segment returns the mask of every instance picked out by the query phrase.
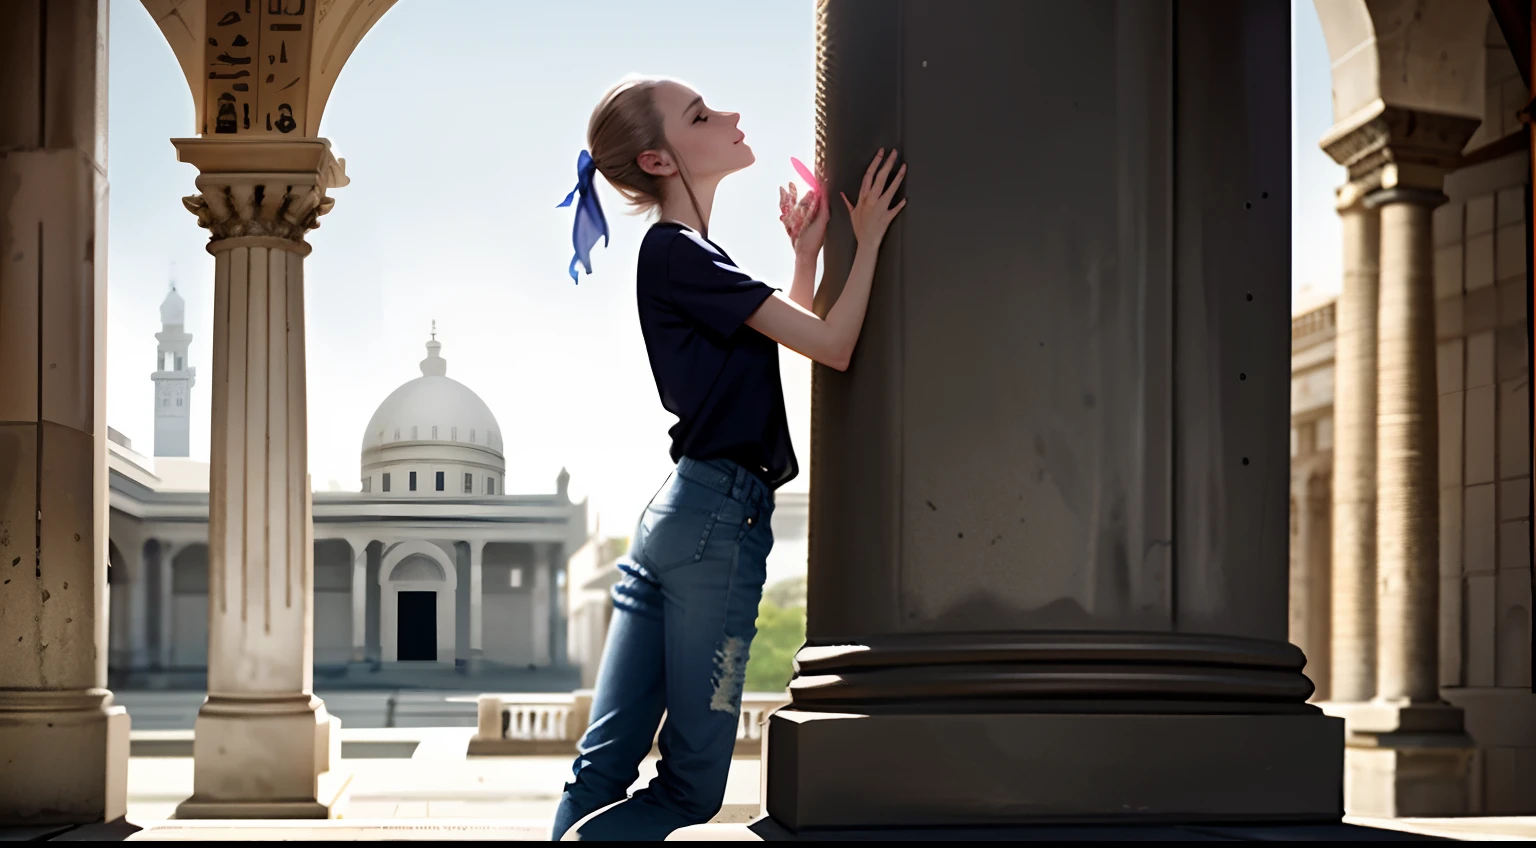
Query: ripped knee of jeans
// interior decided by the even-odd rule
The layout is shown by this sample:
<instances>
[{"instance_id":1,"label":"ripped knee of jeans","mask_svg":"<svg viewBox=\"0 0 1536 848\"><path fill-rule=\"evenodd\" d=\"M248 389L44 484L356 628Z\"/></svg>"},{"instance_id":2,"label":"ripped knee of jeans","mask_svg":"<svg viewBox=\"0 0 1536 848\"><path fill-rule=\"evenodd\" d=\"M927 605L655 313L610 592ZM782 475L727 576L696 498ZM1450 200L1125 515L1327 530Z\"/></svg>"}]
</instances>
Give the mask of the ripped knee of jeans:
<instances>
[{"instance_id":1,"label":"ripped knee of jeans","mask_svg":"<svg viewBox=\"0 0 1536 848\"><path fill-rule=\"evenodd\" d=\"M737 636L727 635L715 654L715 665L712 681L713 686L710 709L739 715L748 658L749 641Z\"/></svg>"}]
</instances>

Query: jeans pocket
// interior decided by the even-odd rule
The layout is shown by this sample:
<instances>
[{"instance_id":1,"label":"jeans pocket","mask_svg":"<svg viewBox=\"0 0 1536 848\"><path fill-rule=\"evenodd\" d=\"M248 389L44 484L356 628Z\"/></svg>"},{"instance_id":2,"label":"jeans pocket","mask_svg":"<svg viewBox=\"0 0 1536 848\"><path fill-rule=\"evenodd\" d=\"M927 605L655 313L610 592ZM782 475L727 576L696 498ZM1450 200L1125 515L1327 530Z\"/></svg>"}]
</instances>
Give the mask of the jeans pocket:
<instances>
[{"instance_id":1,"label":"jeans pocket","mask_svg":"<svg viewBox=\"0 0 1536 848\"><path fill-rule=\"evenodd\" d=\"M647 507L642 518L639 538L635 547L639 556L651 571L658 573L702 559L711 533L717 520L716 514L709 511L653 503Z\"/></svg>"}]
</instances>

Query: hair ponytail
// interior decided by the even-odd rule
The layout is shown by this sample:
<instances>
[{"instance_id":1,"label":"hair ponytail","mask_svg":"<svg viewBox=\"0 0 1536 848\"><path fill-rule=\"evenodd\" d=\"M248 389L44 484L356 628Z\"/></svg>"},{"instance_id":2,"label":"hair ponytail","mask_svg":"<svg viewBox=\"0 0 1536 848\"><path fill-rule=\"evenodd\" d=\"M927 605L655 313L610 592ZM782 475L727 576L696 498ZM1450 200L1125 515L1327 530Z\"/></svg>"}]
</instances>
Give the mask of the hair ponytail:
<instances>
[{"instance_id":1,"label":"hair ponytail","mask_svg":"<svg viewBox=\"0 0 1536 848\"><path fill-rule=\"evenodd\" d=\"M678 174L707 235L700 206L687 175L685 163L665 137L663 118L654 103L654 88L667 78L631 74L607 91L591 114L587 136L588 148L598 171L631 206L631 215L658 212L662 199L662 178L647 172L638 165L638 157L647 150L666 150L678 164Z\"/></svg>"}]
</instances>

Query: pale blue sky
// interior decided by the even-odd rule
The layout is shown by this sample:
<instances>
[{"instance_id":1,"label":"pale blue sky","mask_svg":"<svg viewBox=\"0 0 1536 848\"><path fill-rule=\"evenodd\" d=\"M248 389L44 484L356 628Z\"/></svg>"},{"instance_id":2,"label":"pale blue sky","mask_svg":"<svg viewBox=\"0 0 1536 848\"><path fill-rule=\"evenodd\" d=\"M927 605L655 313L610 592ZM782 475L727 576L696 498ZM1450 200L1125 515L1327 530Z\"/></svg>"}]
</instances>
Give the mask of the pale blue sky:
<instances>
[{"instance_id":1,"label":"pale blue sky","mask_svg":"<svg viewBox=\"0 0 1536 848\"><path fill-rule=\"evenodd\" d=\"M1337 295L1341 281L1342 261L1342 232L1334 204L1334 189L1346 180L1346 170L1321 151L1318 143L1333 123L1330 62L1313 0L1292 0L1293 184L1293 234L1293 306L1300 309L1316 303L1318 298Z\"/></svg>"},{"instance_id":2,"label":"pale blue sky","mask_svg":"<svg viewBox=\"0 0 1536 848\"><path fill-rule=\"evenodd\" d=\"M594 274L574 286L568 277L570 212L553 208L571 188L590 110L604 89L629 71L671 75L696 85L714 107L739 111L759 164L722 184L711 235L757 276L787 285L793 260L777 218L776 187L793 177L787 158L813 154L813 4L808 0L660 0L641 6L619 0L400 0L363 41L339 77L321 127L352 178L310 239L315 248L306 266L311 471L317 487L358 488L360 439L377 404L399 384L418 375L431 320L436 319L449 373L484 397L505 431L508 492L552 491L560 467L570 468L574 496L590 495L607 532L625 533L670 468L666 432L673 419L660 408L634 315L633 258L644 226L602 185L613 241L594 253ZM191 455L207 459L213 264L202 231L179 199L194 192L195 169L177 162L169 138L193 135L193 101L173 54L138 0L111 0L108 422L152 453L154 335L172 261L187 308L192 362L203 375L193 395ZM1295 3L1296 280L1336 288L1338 234L1330 193L1342 176L1315 144L1330 122L1328 63L1311 1ZM794 442L805 469L809 460L809 364L787 351L782 359ZM787 488L805 490L808 473Z\"/></svg>"}]
</instances>

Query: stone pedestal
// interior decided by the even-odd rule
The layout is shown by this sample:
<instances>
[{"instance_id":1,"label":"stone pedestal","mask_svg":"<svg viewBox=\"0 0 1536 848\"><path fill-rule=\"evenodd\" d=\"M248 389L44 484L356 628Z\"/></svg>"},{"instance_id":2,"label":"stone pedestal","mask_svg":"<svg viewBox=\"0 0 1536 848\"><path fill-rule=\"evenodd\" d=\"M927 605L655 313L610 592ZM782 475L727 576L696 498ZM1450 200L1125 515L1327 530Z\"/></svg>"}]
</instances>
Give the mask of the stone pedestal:
<instances>
[{"instance_id":1,"label":"stone pedestal","mask_svg":"<svg viewBox=\"0 0 1536 848\"><path fill-rule=\"evenodd\" d=\"M1338 823L1342 812L1342 723L1305 703L1313 690L1287 634L1290 180L1287 8L1283 2L967 3L965 16L934 3L837 2L818 5L819 158L834 189L852 189L877 147L897 147L912 166L904 188L911 201L885 240L861 341L848 372L814 371L808 634L790 690L794 702L768 721L764 812L785 834L822 839L841 829L1246 822ZM824 315L855 249L846 218L833 216L818 307ZM1015 92L1007 108L996 108L998 90Z\"/></svg>"},{"instance_id":2,"label":"stone pedestal","mask_svg":"<svg viewBox=\"0 0 1536 848\"><path fill-rule=\"evenodd\" d=\"M107 209L105 97L106 93L107 3L85 0L64 4L0 3L0 55L6 58L0 93L0 245L5 246L0 264L0 826L81 824L114 820L125 815L129 718L106 688L108 633L105 384L107 290L105 237Z\"/></svg>"},{"instance_id":3,"label":"stone pedestal","mask_svg":"<svg viewBox=\"0 0 1536 848\"><path fill-rule=\"evenodd\" d=\"M313 552L310 485L308 480L303 281L304 234L331 205L324 190L346 183L325 139L284 141L176 139L180 159L199 167L198 194L184 201L211 233L209 249L216 259L209 537L209 695L196 720L194 795L177 808L178 818L322 818L334 815L346 783L331 770L339 759L339 723L312 694L313 618Z\"/></svg>"},{"instance_id":4,"label":"stone pedestal","mask_svg":"<svg viewBox=\"0 0 1536 848\"><path fill-rule=\"evenodd\" d=\"M1471 808L1469 778L1475 744L1463 729L1463 710L1447 704L1399 705L1379 702L1322 704L1326 713L1346 720L1346 751L1345 808L1349 815L1378 818L1467 816Z\"/></svg>"}]
</instances>

